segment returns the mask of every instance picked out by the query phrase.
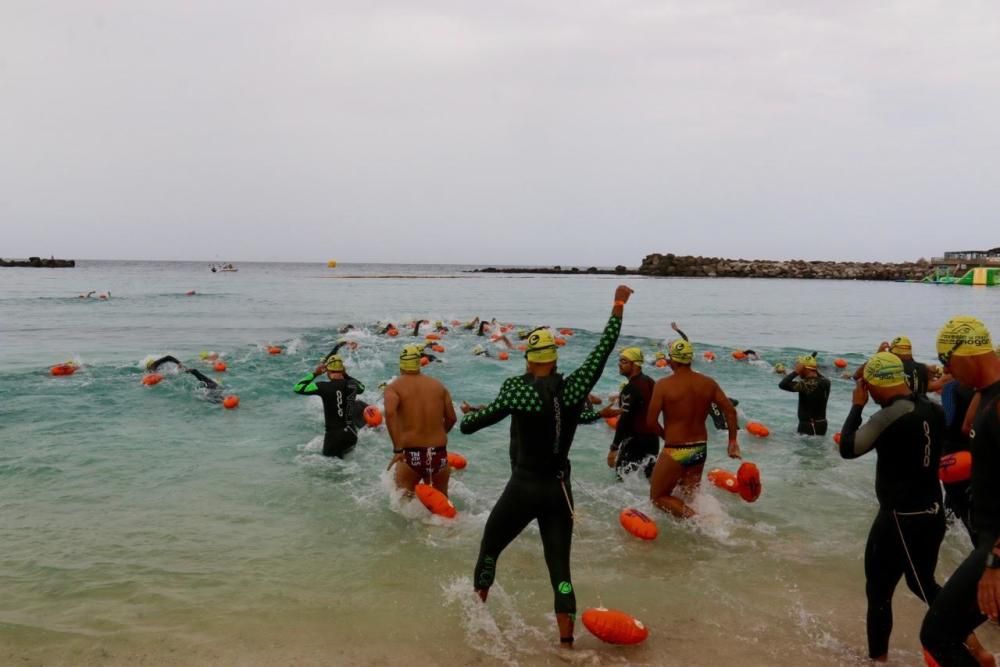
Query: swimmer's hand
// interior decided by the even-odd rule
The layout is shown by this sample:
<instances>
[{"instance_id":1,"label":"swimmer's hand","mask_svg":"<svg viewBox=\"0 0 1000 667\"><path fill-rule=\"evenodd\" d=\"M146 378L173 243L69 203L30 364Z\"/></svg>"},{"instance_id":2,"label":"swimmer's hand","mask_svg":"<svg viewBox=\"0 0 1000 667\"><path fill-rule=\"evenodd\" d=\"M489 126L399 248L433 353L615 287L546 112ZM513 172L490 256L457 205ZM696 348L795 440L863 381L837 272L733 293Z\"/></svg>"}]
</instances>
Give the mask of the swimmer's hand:
<instances>
[{"instance_id":1,"label":"swimmer's hand","mask_svg":"<svg viewBox=\"0 0 1000 667\"><path fill-rule=\"evenodd\" d=\"M615 450L609 450L607 457L607 463L610 468L615 468L618 452Z\"/></svg>"},{"instance_id":2,"label":"swimmer's hand","mask_svg":"<svg viewBox=\"0 0 1000 667\"><path fill-rule=\"evenodd\" d=\"M979 582L977 591L978 605L982 613L989 617L992 621L996 622L1000 613L1000 569L986 568Z\"/></svg>"},{"instance_id":3,"label":"swimmer's hand","mask_svg":"<svg viewBox=\"0 0 1000 667\"><path fill-rule=\"evenodd\" d=\"M598 396L594 394L590 394L588 398L589 398L590 403L594 405L598 405L602 403L602 399Z\"/></svg>"},{"instance_id":4,"label":"swimmer's hand","mask_svg":"<svg viewBox=\"0 0 1000 667\"><path fill-rule=\"evenodd\" d=\"M729 442L728 447L728 457L736 459L742 459L739 445L737 441L734 440Z\"/></svg>"},{"instance_id":5,"label":"swimmer's hand","mask_svg":"<svg viewBox=\"0 0 1000 667\"><path fill-rule=\"evenodd\" d=\"M856 406L863 407L868 402L869 396L867 384L863 379L857 381L852 394L852 404Z\"/></svg>"},{"instance_id":6,"label":"swimmer's hand","mask_svg":"<svg viewBox=\"0 0 1000 667\"><path fill-rule=\"evenodd\" d=\"M324 359L324 363L319 364L314 370L313 373L314 376L318 376L324 374L325 370L325 361Z\"/></svg>"},{"instance_id":7,"label":"swimmer's hand","mask_svg":"<svg viewBox=\"0 0 1000 667\"><path fill-rule=\"evenodd\" d=\"M482 409L485 406L473 406L469 404L465 401L463 401L460 406L460 410L461 410L463 414L467 414L471 412L476 412Z\"/></svg>"},{"instance_id":8,"label":"swimmer's hand","mask_svg":"<svg viewBox=\"0 0 1000 667\"><path fill-rule=\"evenodd\" d=\"M616 289L614 299L615 302L627 303L631 295L635 291L625 285L619 285Z\"/></svg>"},{"instance_id":9,"label":"swimmer's hand","mask_svg":"<svg viewBox=\"0 0 1000 667\"><path fill-rule=\"evenodd\" d=\"M401 453L396 453L392 458L387 466L386 471L390 470L395 464L404 460L404 455Z\"/></svg>"}]
</instances>

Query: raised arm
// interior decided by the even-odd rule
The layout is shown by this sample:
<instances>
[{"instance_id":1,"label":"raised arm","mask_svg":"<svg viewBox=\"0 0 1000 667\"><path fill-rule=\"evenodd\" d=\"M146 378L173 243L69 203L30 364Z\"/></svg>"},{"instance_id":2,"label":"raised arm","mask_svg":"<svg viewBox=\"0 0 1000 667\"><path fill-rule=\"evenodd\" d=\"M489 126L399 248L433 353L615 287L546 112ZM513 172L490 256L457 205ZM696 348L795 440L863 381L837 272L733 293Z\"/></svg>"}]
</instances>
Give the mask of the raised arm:
<instances>
[{"instance_id":1,"label":"raised arm","mask_svg":"<svg viewBox=\"0 0 1000 667\"><path fill-rule=\"evenodd\" d=\"M841 456L846 459L858 458L876 448L880 438L897 419L913 411L915 405L910 401L897 401L887 408L881 410L877 413L862 426L862 411L867 399L867 388L864 381L859 381L852 397L852 407L842 428L839 449Z\"/></svg>"},{"instance_id":2,"label":"raised arm","mask_svg":"<svg viewBox=\"0 0 1000 667\"><path fill-rule=\"evenodd\" d=\"M600 378L601 374L620 333L624 306L633 292L630 288L621 284L616 290L612 312L607 324L597 345L584 362L582 366L568 376L565 383L564 396L568 404L575 404L586 397Z\"/></svg>"}]
</instances>

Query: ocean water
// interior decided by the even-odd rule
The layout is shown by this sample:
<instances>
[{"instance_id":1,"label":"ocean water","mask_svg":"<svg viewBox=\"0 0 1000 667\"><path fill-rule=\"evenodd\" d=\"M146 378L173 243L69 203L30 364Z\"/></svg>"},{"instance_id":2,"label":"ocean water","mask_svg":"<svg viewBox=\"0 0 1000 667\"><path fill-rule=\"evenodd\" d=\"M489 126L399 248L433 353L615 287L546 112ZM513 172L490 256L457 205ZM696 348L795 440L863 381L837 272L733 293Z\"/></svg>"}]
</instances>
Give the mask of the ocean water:
<instances>
[{"instance_id":1,"label":"ocean water","mask_svg":"<svg viewBox=\"0 0 1000 667\"><path fill-rule=\"evenodd\" d=\"M883 339L909 334L919 360L932 361L935 330L951 314L968 313L1000 328L1000 290L887 283L623 278L636 292L627 307L621 344L639 344L651 355L676 319L697 345L696 369L712 375L739 404L740 420L757 419L772 429L766 441L740 433L745 457L761 468L765 492L753 505L706 485L697 500L698 519L680 523L650 507L644 479L616 483L604 460L612 432L602 423L580 427L571 455L578 514L572 564L580 609L601 604L631 612L651 628L649 641L630 648L603 645L578 624L573 659L557 654L549 584L536 528L530 527L503 554L488 606L471 595L471 574L486 517L509 476L506 423L467 437L454 431L448 447L469 457L469 467L451 477L457 520L441 520L395 493L384 471L392 449L385 430L363 430L357 448L343 461L320 457L323 417L319 399L294 395L290 387L338 340L337 328L347 322L370 328L350 335L360 346L344 356L350 372L369 386L363 399L381 404L378 384L391 378L404 333L395 341L370 333L377 322L491 317L525 326L545 324L576 329L559 362L568 371L583 359L606 321L618 277L472 275L455 266L240 264L238 273L211 274L206 263L80 262L75 270L2 269L0 285L0 665L234 665L431 664L844 665L865 665L863 547L874 512L874 457L842 462L829 439L795 436L795 396L779 392L771 364L816 350L826 365L841 356L855 365ZM488 402L505 377L521 372L521 362L486 360L470 353L483 340L468 332L451 332L443 342L447 350L427 371L446 383L456 401ZM155 388L140 385L145 358L169 353L220 378L242 404L231 412L203 399L188 375L170 375ZM923 606L902 586L897 590L891 665L922 665L917 635ZM624 506L638 507L658 520L660 537L644 544L623 532L616 516ZM942 548L938 579L945 578L970 549L964 533L951 529ZM833 432L847 413L851 383L836 377L828 411ZM708 467L736 468L725 456L725 434L715 433L710 444ZM230 367L218 375L197 360L204 350L218 351ZM84 365L73 377L50 377L47 367L71 359ZM596 389L603 397L617 390L620 381L611 362ZM728 352L750 346L765 360L738 364ZM985 645L1000 651L1000 638L992 626L981 633ZM76 298L88 290L111 291L109 301ZM269 343L287 347L285 355L268 355ZM706 349L718 354L715 364L700 359Z\"/></svg>"}]
</instances>

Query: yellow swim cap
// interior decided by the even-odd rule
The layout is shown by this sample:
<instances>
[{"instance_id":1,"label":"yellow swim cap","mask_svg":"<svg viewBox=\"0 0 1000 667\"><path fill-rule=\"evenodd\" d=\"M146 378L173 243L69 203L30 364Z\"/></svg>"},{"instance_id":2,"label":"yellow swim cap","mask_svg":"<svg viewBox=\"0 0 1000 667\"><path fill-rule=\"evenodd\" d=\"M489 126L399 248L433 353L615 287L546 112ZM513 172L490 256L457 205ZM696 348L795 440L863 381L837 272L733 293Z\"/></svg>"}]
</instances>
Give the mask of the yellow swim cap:
<instances>
[{"instance_id":1,"label":"yellow swim cap","mask_svg":"<svg viewBox=\"0 0 1000 667\"><path fill-rule=\"evenodd\" d=\"M204 360L208 358L209 354L207 351L201 351L199 354L200 359Z\"/></svg>"},{"instance_id":2,"label":"yellow swim cap","mask_svg":"<svg viewBox=\"0 0 1000 667\"><path fill-rule=\"evenodd\" d=\"M399 367L402 372L419 372L421 365L420 361L422 351L420 346L415 344L408 344L403 347L399 359Z\"/></svg>"},{"instance_id":3,"label":"yellow swim cap","mask_svg":"<svg viewBox=\"0 0 1000 667\"><path fill-rule=\"evenodd\" d=\"M815 356L809 355L804 355L797 358L797 362L806 368L817 369L817 360Z\"/></svg>"},{"instance_id":4,"label":"yellow swim cap","mask_svg":"<svg viewBox=\"0 0 1000 667\"><path fill-rule=\"evenodd\" d=\"M681 364L691 364L694 356L694 349L690 342L684 339L679 339L670 343L668 348L669 358L673 362Z\"/></svg>"},{"instance_id":5,"label":"yellow swim cap","mask_svg":"<svg viewBox=\"0 0 1000 667\"><path fill-rule=\"evenodd\" d=\"M443 328L444 326L443 321L441 320L437 320L434 324L435 328Z\"/></svg>"},{"instance_id":6,"label":"yellow swim cap","mask_svg":"<svg viewBox=\"0 0 1000 667\"><path fill-rule=\"evenodd\" d=\"M889 351L894 354L903 354L910 355L912 352L912 345L910 339L905 336L898 336L891 341Z\"/></svg>"},{"instance_id":7,"label":"yellow swim cap","mask_svg":"<svg viewBox=\"0 0 1000 667\"><path fill-rule=\"evenodd\" d=\"M630 347L622 350L619 356L634 363L642 364L644 360L643 354L641 349L637 347Z\"/></svg>"},{"instance_id":8,"label":"yellow swim cap","mask_svg":"<svg viewBox=\"0 0 1000 667\"><path fill-rule=\"evenodd\" d=\"M943 326L938 335L936 345L939 359L943 364L947 364L951 356L973 356L993 352L993 347L989 331L981 321L971 316L958 316L951 319Z\"/></svg>"},{"instance_id":9,"label":"yellow swim cap","mask_svg":"<svg viewBox=\"0 0 1000 667\"><path fill-rule=\"evenodd\" d=\"M539 329L530 333L527 340L527 346L526 357L529 362L540 363L546 363L555 362L558 358L555 340L551 332L547 329Z\"/></svg>"},{"instance_id":10,"label":"yellow swim cap","mask_svg":"<svg viewBox=\"0 0 1000 667\"><path fill-rule=\"evenodd\" d=\"M345 368L341 357L335 354L328 357L326 361L326 368L328 372L344 372Z\"/></svg>"},{"instance_id":11,"label":"yellow swim cap","mask_svg":"<svg viewBox=\"0 0 1000 667\"><path fill-rule=\"evenodd\" d=\"M872 356L867 362L864 369L864 379L868 384L878 387L889 387L904 384L906 379L906 375L902 360L894 354L887 352L879 352Z\"/></svg>"}]
</instances>

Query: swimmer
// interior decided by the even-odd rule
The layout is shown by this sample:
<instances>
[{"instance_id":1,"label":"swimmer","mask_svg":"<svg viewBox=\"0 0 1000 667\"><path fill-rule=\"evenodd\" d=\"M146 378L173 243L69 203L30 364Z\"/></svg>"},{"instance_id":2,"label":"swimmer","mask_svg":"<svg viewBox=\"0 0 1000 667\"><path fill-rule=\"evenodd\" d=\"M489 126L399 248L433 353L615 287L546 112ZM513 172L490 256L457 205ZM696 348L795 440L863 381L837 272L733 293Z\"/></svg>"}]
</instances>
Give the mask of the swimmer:
<instances>
[{"instance_id":1,"label":"swimmer","mask_svg":"<svg viewBox=\"0 0 1000 667\"><path fill-rule=\"evenodd\" d=\"M187 367L181 362L171 355L167 355L154 361L148 362L146 366L147 370L153 372L157 371L163 365L169 363L177 365L178 369L183 372L191 375L199 381L199 387L206 390L205 398L214 403L221 403L224 399L222 388L219 383L205 375L197 369Z\"/></svg>"},{"instance_id":2,"label":"swimmer","mask_svg":"<svg viewBox=\"0 0 1000 667\"><path fill-rule=\"evenodd\" d=\"M652 379L642 372L643 356L641 349L636 346L623 349L618 358L618 371L629 380L619 393L620 411L614 437L607 458L608 466L614 468L619 479L628 473L641 469L649 479L659 451L659 438L661 434L648 426L646 418L655 383Z\"/></svg>"},{"instance_id":3,"label":"swimmer","mask_svg":"<svg viewBox=\"0 0 1000 667\"><path fill-rule=\"evenodd\" d=\"M827 433L826 409L831 387L830 380L819 373L815 354L799 357L794 369L779 382L779 388L785 391L798 393L798 426L797 430L798 434L823 436Z\"/></svg>"},{"instance_id":4,"label":"swimmer","mask_svg":"<svg viewBox=\"0 0 1000 667\"><path fill-rule=\"evenodd\" d=\"M671 343L668 352L669 364L673 374L656 382L647 415L648 429L663 433L665 444L652 473L650 491L650 497L654 505L678 517L685 518L693 516L695 511L685 502L699 487L707 453L707 433L706 424L713 402L719 406L728 424L728 455L732 458L741 458L737 437L737 415L732 403L715 381L691 368L694 350L690 342L682 338ZM661 413L665 419L661 430L659 421ZM674 494L679 485L681 494Z\"/></svg>"},{"instance_id":5,"label":"swimmer","mask_svg":"<svg viewBox=\"0 0 1000 667\"><path fill-rule=\"evenodd\" d=\"M338 331L341 335L355 330L354 324L347 324L341 327L340 327Z\"/></svg>"},{"instance_id":6,"label":"swimmer","mask_svg":"<svg viewBox=\"0 0 1000 667\"><path fill-rule=\"evenodd\" d=\"M413 337L419 336L419 330L422 325L429 322L426 320L421 320L417 319L413 324L413 328L412 335Z\"/></svg>"},{"instance_id":7,"label":"swimmer","mask_svg":"<svg viewBox=\"0 0 1000 667\"><path fill-rule=\"evenodd\" d=\"M384 395L386 424L393 446L393 456L389 467L395 466L395 482L397 487L412 493L418 481L429 484L447 496L450 470L447 461L448 434L457 421L450 393L440 381L421 374L421 350L419 345L410 344L403 347L399 360L400 376L386 387Z\"/></svg>"},{"instance_id":8,"label":"swimmer","mask_svg":"<svg viewBox=\"0 0 1000 667\"><path fill-rule=\"evenodd\" d=\"M898 336L891 341L889 351L902 360L906 371L907 384L917 395L926 396L930 379L929 366L913 360L911 340L905 336Z\"/></svg>"},{"instance_id":9,"label":"swimmer","mask_svg":"<svg viewBox=\"0 0 1000 667\"><path fill-rule=\"evenodd\" d=\"M393 330L397 329L393 323L389 322L378 332L380 335L384 335Z\"/></svg>"},{"instance_id":10,"label":"swimmer","mask_svg":"<svg viewBox=\"0 0 1000 667\"><path fill-rule=\"evenodd\" d=\"M322 400L325 422L325 434L322 452L324 456L343 458L357 443L357 426L355 413L359 412L356 405L358 395L364 392L364 384L347 374L343 361L336 353L331 353L324 358L314 371L306 374L293 387L294 392L301 395L318 395ZM325 373L329 381L316 382L315 379Z\"/></svg>"},{"instance_id":11,"label":"swimmer","mask_svg":"<svg viewBox=\"0 0 1000 667\"><path fill-rule=\"evenodd\" d=\"M934 577L939 548L945 533L945 521L938 472L945 422L942 408L914 394L906 383L906 373L902 361L891 352L880 352L866 362L863 380L858 381L853 393L851 410L841 430L839 448L842 458L856 458L875 450L877 454L875 487L879 508L869 533L865 554L868 650L870 659L883 662L888 659L889 640L892 627L892 596L900 578L904 576L911 591L930 606L941 590ZM862 426L862 411L870 396L882 408Z\"/></svg>"},{"instance_id":12,"label":"swimmer","mask_svg":"<svg viewBox=\"0 0 1000 667\"><path fill-rule=\"evenodd\" d=\"M950 319L939 332L936 344L939 359L946 371L963 385L980 391L980 405L971 430L969 447L974 461L972 481L972 509L973 527L976 533L975 549L949 578L924 618L920 636L923 647L942 667L958 665L995 665L993 657L969 634L988 618L996 622L1000 612L1000 495L996 492L1000 484L1000 359L993 349L989 330L976 318L961 316Z\"/></svg>"},{"instance_id":13,"label":"swimmer","mask_svg":"<svg viewBox=\"0 0 1000 667\"><path fill-rule=\"evenodd\" d=\"M578 369L564 378L557 370L558 346L549 330L538 330L528 337L526 374L505 380L497 398L481 410L469 410L461 422L461 433L471 434L511 416L510 441L511 477L487 519L473 578L475 592L485 602L496 575L497 562L502 552L533 520L537 519L554 597L554 605L561 647L571 649L574 641L574 620L576 600L570 574L570 555L574 515L568 455L577 426L577 418L599 378L619 336L624 306L633 291L622 284L616 290L611 315L597 346Z\"/></svg>"},{"instance_id":14,"label":"swimmer","mask_svg":"<svg viewBox=\"0 0 1000 667\"><path fill-rule=\"evenodd\" d=\"M446 333L451 330L446 326L442 320L437 320L434 324L434 332L439 333Z\"/></svg>"},{"instance_id":15,"label":"swimmer","mask_svg":"<svg viewBox=\"0 0 1000 667\"><path fill-rule=\"evenodd\" d=\"M477 344L472 350L472 354L475 356L483 356L489 358L493 358L489 351L482 345Z\"/></svg>"},{"instance_id":16,"label":"swimmer","mask_svg":"<svg viewBox=\"0 0 1000 667\"><path fill-rule=\"evenodd\" d=\"M106 300L110 299L111 295L110 291L98 294L98 299L101 300Z\"/></svg>"},{"instance_id":17,"label":"swimmer","mask_svg":"<svg viewBox=\"0 0 1000 667\"><path fill-rule=\"evenodd\" d=\"M477 316L472 320L461 325L461 328L465 330L474 330L478 326L480 322L480 318Z\"/></svg>"},{"instance_id":18,"label":"swimmer","mask_svg":"<svg viewBox=\"0 0 1000 667\"><path fill-rule=\"evenodd\" d=\"M775 364L774 369L774 374L785 375L786 373L786 368L784 364L779 362L780 363Z\"/></svg>"},{"instance_id":19,"label":"swimmer","mask_svg":"<svg viewBox=\"0 0 1000 667\"><path fill-rule=\"evenodd\" d=\"M90 299L94 293L96 293L95 289L90 291L84 294L80 294L77 298L84 299Z\"/></svg>"},{"instance_id":20,"label":"swimmer","mask_svg":"<svg viewBox=\"0 0 1000 667\"><path fill-rule=\"evenodd\" d=\"M327 356L326 358L328 358L338 354L340 349L346 347L351 350L356 350L358 347L358 343L354 341L350 341L345 339L342 339L337 341L335 345Z\"/></svg>"}]
</instances>

